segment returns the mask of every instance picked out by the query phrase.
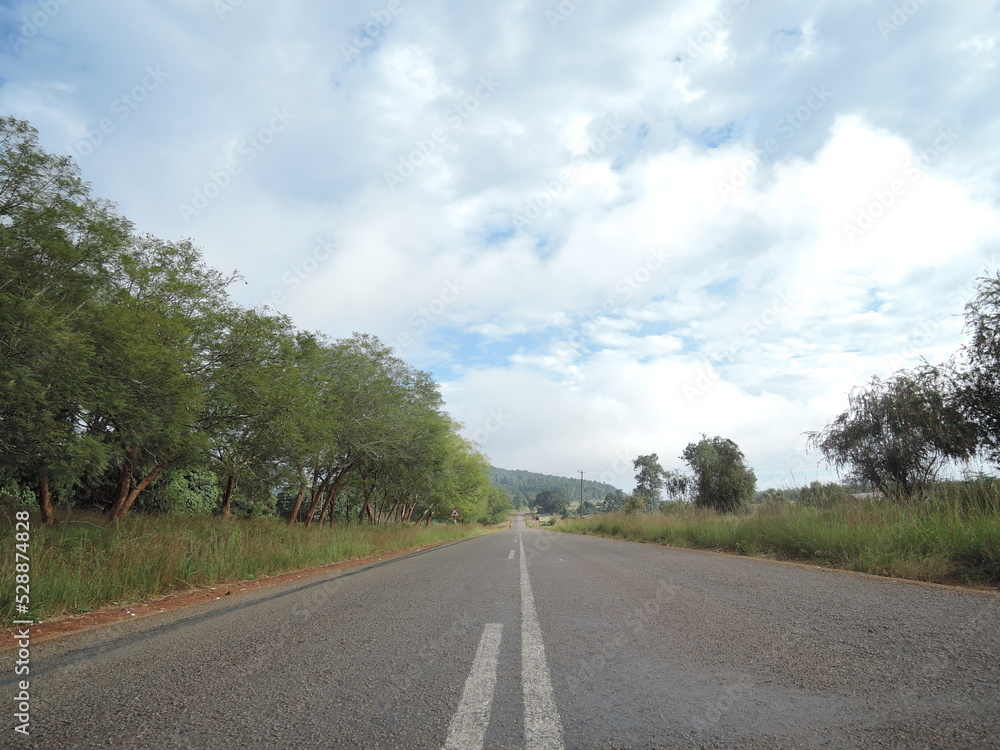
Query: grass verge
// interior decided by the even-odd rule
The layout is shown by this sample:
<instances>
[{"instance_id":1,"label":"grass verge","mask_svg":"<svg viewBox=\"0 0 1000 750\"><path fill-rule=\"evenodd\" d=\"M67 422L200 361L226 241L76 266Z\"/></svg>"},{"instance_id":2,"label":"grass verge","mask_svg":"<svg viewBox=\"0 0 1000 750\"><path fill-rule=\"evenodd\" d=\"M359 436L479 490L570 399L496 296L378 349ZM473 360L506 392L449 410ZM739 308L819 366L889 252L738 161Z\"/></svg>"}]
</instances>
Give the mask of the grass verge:
<instances>
[{"instance_id":1,"label":"grass verge","mask_svg":"<svg viewBox=\"0 0 1000 750\"><path fill-rule=\"evenodd\" d=\"M810 507L781 503L761 506L745 514L726 515L691 507L672 508L664 513L627 515L619 513L585 519L573 519L559 523L558 530L681 547L735 552L743 555L804 562L888 576L929 582L1000 587L1000 509L992 502L968 502L964 496L938 497L929 503L901 504L858 499L824 507Z\"/></svg>"},{"instance_id":2,"label":"grass verge","mask_svg":"<svg viewBox=\"0 0 1000 750\"><path fill-rule=\"evenodd\" d=\"M30 609L27 614L15 613L14 527L9 514L0 514L0 533L5 541L0 550L5 559L0 567L0 591L9 592L0 603L0 615L8 622L14 619L42 620L56 616L87 612L110 603L135 603L155 596L232 581L247 580L373 555L392 553L486 533L485 527L456 524L424 526L360 526L289 528L277 520L229 520L201 517L166 518L136 515L128 517L116 527L108 525L101 515L78 514L52 528L31 521L30 535Z\"/></svg>"}]
</instances>

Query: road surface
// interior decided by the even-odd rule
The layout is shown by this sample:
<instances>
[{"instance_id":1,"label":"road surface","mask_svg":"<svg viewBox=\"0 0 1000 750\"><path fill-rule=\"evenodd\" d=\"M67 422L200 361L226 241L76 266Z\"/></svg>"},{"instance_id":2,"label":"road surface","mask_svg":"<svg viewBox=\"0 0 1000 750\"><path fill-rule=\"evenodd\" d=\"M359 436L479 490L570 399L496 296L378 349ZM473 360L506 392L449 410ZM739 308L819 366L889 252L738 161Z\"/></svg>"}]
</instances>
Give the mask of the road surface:
<instances>
[{"instance_id":1,"label":"road surface","mask_svg":"<svg viewBox=\"0 0 1000 750\"><path fill-rule=\"evenodd\" d=\"M266 589L41 643L31 647L31 737L13 733L10 710L17 688L10 651L3 655L0 694L10 698L2 747L75 748L742 748L1000 748L1000 597L800 566L527 529L518 522L516 528L322 578Z\"/></svg>"}]
</instances>

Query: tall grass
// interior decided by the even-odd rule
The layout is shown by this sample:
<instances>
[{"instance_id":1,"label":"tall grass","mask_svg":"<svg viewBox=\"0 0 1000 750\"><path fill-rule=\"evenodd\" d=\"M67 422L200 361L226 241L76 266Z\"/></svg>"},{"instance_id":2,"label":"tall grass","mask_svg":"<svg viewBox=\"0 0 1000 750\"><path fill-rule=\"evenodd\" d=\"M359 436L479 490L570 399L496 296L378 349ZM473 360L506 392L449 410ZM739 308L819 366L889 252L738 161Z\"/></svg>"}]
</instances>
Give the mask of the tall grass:
<instances>
[{"instance_id":1,"label":"tall grass","mask_svg":"<svg viewBox=\"0 0 1000 750\"><path fill-rule=\"evenodd\" d=\"M289 528L277 520L266 519L225 521L208 517L163 518L137 515L128 517L116 527L108 525L102 516L79 514L53 528L32 522L29 553L31 609L28 618L40 619L88 611L112 602L131 603L158 595L230 581L255 579L265 576L469 537L486 531L483 527L449 524L426 526L345 526L333 528ZM9 623L14 617L14 530L9 515L0 514L0 533L5 542L0 548L0 591L9 592L0 602L0 615Z\"/></svg>"},{"instance_id":2,"label":"tall grass","mask_svg":"<svg viewBox=\"0 0 1000 750\"><path fill-rule=\"evenodd\" d=\"M672 507L658 514L615 514L561 523L560 530L683 547L729 551L740 554L814 563L876 574L924 581L1000 586L1000 494L996 485L980 482L940 484L930 499L916 502L896 502L872 498L847 500L821 507L782 503L764 504L743 514L725 515L693 507Z\"/></svg>"}]
</instances>

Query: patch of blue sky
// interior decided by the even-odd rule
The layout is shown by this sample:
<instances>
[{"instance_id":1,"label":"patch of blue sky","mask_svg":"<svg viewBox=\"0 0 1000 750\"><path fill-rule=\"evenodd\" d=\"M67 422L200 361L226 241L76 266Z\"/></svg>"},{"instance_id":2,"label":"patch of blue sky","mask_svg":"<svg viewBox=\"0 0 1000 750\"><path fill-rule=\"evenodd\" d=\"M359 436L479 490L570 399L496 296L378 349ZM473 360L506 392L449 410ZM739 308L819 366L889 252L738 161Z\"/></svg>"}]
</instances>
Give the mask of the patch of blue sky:
<instances>
[{"instance_id":1,"label":"patch of blue sky","mask_svg":"<svg viewBox=\"0 0 1000 750\"><path fill-rule=\"evenodd\" d=\"M885 302L879 289L871 289L868 294L868 298L865 305L865 311L878 313Z\"/></svg>"},{"instance_id":2,"label":"patch of blue sky","mask_svg":"<svg viewBox=\"0 0 1000 750\"><path fill-rule=\"evenodd\" d=\"M558 248L558 244L552 241L550 237L545 236L536 240L534 251L541 259L546 259L553 255Z\"/></svg>"},{"instance_id":3,"label":"patch of blue sky","mask_svg":"<svg viewBox=\"0 0 1000 750\"><path fill-rule=\"evenodd\" d=\"M436 352L439 362L424 364L425 369L433 369L436 373L461 363L461 368L471 369L508 366L512 357L516 355L536 353L545 349L554 337L554 332L550 330L526 333L519 333L508 336L497 337L455 326L442 326L427 332L427 349Z\"/></svg>"},{"instance_id":4,"label":"patch of blue sky","mask_svg":"<svg viewBox=\"0 0 1000 750\"><path fill-rule=\"evenodd\" d=\"M347 31L349 41L341 43L341 52L349 67L362 64L366 60L377 53L385 40L386 34L386 27L370 22L366 24L361 24Z\"/></svg>"},{"instance_id":5,"label":"patch of blue sky","mask_svg":"<svg viewBox=\"0 0 1000 750\"><path fill-rule=\"evenodd\" d=\"M737 290L738 278L732 277L722 281L713 283L706 286L705 290L714 296L728 298L732 297Z\"/></svg>"},{"instance_id":6,"label":"patch of blue sky","mask_svg":"<svg viewBox=\"0 0 1000 750\"><path fill-rule=\"evenodd\" d=\"M772 49L775 56L780 56L793 51L798 48L802 41L804 36L802 29L783 28L773 32L770 39Z\"/></svg>"},{"instance_id":7,"label":"patch of blue sky","mask_svg":"<svg viewBox=\"0 0 1000 750\"><path fill-rule=\"evenodd\" d=\"M730 122L719 127L711 128L704 128L698 136L696 140L702 145L710 149L714 149L733 141L742 136L743 132L743 128L735 122Z\"/></svg>"},{"instance_id":8,"label":"patch of blue sky","mask_svg":"<svg viewBox=\"0 0 1000 750\"><path fill-rule=\"evenodd\" d=\"M516 236L517 232L512 226L501 229L496 229L488 230L485 237L485 241L488 246L492 246L501 245Z\"/></svg>"}]
</instances>

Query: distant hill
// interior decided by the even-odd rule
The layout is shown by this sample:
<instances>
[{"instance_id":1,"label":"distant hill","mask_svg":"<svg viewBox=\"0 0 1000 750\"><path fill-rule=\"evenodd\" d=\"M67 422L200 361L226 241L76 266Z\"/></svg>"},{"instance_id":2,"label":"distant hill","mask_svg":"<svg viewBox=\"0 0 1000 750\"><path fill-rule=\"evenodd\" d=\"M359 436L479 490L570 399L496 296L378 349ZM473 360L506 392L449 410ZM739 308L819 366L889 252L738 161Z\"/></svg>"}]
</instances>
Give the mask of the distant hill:
<instances>
[{"instance_id":1,"label":"distant hill","mask_svg":"<svg viewBox=\"0 0 1000 750\"><path fill-rule=\"evenodd\" d=\"M581 483L579 479L575 479L520 470L512 470L490 467L490 480L492 485L508 490L514 498L514 505L518 507L527 507L531 505L538 493L548 490L560 490L568 500L571 506L578 505L581 492ZM610 484L585 479L583 483L583 496L586 501L601 502L608 493L614 492L617 488Z\"/></svg>"}]
</instances>

